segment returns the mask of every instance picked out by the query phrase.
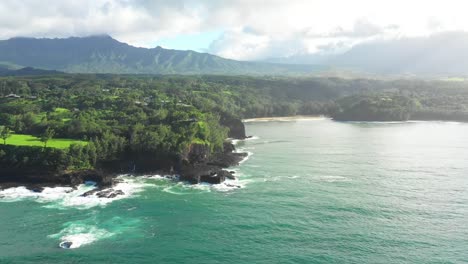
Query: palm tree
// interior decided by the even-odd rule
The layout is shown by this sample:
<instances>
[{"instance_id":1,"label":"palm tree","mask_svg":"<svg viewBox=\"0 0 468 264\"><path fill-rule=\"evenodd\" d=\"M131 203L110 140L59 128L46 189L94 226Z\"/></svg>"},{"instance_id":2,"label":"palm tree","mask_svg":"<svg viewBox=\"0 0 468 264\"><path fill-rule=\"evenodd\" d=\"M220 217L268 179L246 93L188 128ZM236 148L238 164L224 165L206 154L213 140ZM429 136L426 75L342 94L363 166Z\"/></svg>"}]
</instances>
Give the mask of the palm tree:
<instances>
[{"instance_id":1,"label":"palm tree","mask_svg":"<svg viewBox=\"0 0 468 264\"><path fill-rule=\"evenodd\" d=\"M12 132L9 127L3 127L0 132L0 138L4 140L3 141L4 145L6 145L6 141L12 134Z\"/></svg>"},{"instance_id":2,"label":"palm tree","mask_svg":"<svg viewBox=\"0 0 468 264\"><path fill-rule=\"evenodd\" d=\"M48 147L47 146L47 142L54 137L55 133L55 132L52 128L48 127L41 136L40 140L44 143L44 148Z\"/></svg>"}]
</instances>

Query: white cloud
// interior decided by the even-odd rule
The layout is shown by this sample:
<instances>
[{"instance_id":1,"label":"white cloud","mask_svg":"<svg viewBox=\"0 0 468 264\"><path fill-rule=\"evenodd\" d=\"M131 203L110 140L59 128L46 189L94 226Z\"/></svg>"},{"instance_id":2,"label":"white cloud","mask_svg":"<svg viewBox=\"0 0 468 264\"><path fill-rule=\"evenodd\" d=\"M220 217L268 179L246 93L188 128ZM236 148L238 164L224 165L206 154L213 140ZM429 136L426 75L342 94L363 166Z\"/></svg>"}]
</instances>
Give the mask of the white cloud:
<instances>
[{"instance_id":1,"label":"white cloud","mask_svg":"<svg viewBox=\"0 0 468 264\"><path fill-rule=\"evenodd\" d=\"M238 59L257 59L284 56L300 53L341 50L360 42L375 39L425 35L445 30L457 30L468 31L468 18L465 14L468 6L465 0L380 0L232 0L228 1L210 0L201 1L191 0L80 0L73 1L56 0L1 0L0 5L0 39L18 36L49 37L83 36L94 34L108 34L124 42L139 46L153 46L158 39L180 35L221 29L226 32L210 46L209 51L226 57Z\"/></svg>"}]
</instances>

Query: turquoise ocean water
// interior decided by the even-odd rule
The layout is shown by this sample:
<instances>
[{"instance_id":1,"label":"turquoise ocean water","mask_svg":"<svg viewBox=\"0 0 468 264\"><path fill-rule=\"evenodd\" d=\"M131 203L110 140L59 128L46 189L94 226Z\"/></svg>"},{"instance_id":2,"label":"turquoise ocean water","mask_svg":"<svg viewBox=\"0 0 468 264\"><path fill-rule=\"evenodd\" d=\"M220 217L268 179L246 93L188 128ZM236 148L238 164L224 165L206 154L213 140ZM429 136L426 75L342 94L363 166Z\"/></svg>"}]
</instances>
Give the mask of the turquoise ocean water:
<instances>
[{"instance_id":1,"label":"turquoise ocean water","mask_svg":"<svg viewBox=\"0 0 468 264\"><path fill-rule=\"evenodd\" d=\"M115 200L78 197L81 193L93 187L81 186L77 191L64 188L47 189L39 195L20 188L0 191L0 263L464 263L468 263L468 124L444 122L366 123L341 123L328 120L298 120L289 122L254 122L246 124L248 134L256 137L236 143L239 149L253 153L236 169L239 180L220 186L200 185L192 186L153 176L138 178L123 176L115 189L121 189L128 195ZM65 250L58 247L61 241L73 241L72 249Z\"/></svg>"}]
</instances>

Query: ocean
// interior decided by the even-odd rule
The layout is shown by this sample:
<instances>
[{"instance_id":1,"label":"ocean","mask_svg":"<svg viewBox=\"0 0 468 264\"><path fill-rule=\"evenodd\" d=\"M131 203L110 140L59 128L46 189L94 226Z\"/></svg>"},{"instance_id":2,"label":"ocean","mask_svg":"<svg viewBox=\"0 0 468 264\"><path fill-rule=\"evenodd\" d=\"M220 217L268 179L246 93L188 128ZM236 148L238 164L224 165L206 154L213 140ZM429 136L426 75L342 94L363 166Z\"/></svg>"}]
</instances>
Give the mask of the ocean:
<instances>
[{"instance_id":1,"label":"ocean","mask_svg":"<svg viewBox=\"0 0 468 264\"><path fill-rule=\"evenodd\" d=\"M0 263L271 263L468 263L468 124L453 122L394 122L382 123L336 122L326 119L284 120L246 123L247 133L254 138L236 142L237 149L251 153L240 166L232 168L239 179L220 185L190 185L155 175L140 177L122 175L114 189L124 190L125 195L110 199L78 196L95 187L82 185L76 190L69 188L47 188L41 193L33 193L21 187L0 191ZM63 241L72 242L70 249L63 249L59 246Z\"/></svg>"}]
</instances>

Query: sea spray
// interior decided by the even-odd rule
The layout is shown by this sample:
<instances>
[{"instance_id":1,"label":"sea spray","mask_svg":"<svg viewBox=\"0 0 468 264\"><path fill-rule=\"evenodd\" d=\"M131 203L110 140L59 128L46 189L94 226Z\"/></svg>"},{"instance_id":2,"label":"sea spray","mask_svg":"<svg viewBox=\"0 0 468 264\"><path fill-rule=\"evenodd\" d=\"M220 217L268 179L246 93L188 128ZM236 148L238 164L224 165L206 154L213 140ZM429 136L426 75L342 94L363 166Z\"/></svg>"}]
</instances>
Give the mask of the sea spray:
<instances>
[{"instance_id":1,"label":"sea spray","mask_svg":"<svg viewBox=\"0 0 468 264\"><path fill-rule=\"evenodd\" d=\"M63 248L75 249L95 242L101 240L120 235L132 236L134 237L139 235L139 226L140 220L131 218L125 218L118 216L113 217L106 221L99 221L95 215L91 217L83 220L70 221L63 224L63 229L59 232L48 236L49 238L58 239L59 241L58 245Z\"/></svg>"},{"instance_id":2,"label":"sea spray","mask_svg":"<svg viewBox=\"0 0 468 264\"><path fill-rule=\"evenodd\" d=\"M151 185L134 177L123 175L116 178L117 183L111 188L115 190L120 190L124 193L113 198L98 197L96 193L86 196L82 195L97 188L96 186L89 184L81 184L75 188L69 187L47 187L41 192L35 192L24 187L20 187L10 188L0 191L0 202L15 202L23 200L31 200L45 204L44 206L48 208L67 209L67 208L86 209L98 206L102 207L117 200L128 198L136 195Z\"/></svg>"}]
</instances>

